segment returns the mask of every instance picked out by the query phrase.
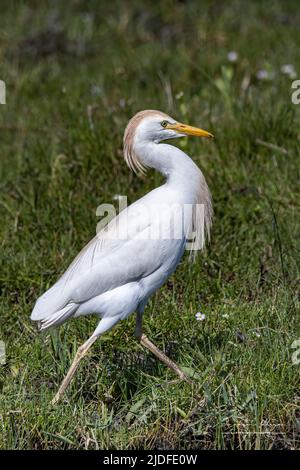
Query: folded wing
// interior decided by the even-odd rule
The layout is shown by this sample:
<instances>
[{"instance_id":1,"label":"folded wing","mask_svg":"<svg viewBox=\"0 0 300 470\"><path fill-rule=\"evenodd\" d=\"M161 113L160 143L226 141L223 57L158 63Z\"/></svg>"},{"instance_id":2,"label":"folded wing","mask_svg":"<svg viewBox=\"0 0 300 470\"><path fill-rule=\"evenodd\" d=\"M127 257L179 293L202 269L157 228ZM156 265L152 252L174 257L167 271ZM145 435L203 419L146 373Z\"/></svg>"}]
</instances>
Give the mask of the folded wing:
<instances>
[{"instance_id":1,"label":"folded wing","mask_svg":"<svg viewBox=\"0 0 300 470\"><path fill-rule=\"evenodd\" d=\"M164 259L164 244L159 240L151 240L151 227L157 221L148 219L138 205L133 205L122 212L81 251L58 281L38 299L31 315L31 320L42 320L47 319L52 315L57 315L60 311L61 318L65 319L66 314L73 315L78 305L106 291L133 281L143 278L159 268Z\"/></svg>"}]
</instances>

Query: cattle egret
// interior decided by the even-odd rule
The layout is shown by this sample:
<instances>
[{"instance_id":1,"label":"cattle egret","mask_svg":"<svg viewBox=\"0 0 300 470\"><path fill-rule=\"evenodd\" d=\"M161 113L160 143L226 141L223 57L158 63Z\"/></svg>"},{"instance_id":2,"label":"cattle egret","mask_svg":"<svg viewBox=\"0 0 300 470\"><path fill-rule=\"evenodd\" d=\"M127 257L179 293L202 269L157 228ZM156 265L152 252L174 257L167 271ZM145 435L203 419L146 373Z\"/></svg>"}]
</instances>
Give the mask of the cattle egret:
<instances>
[{"instance_id":1,"label":"cattle egret","mask_svg":"<svg viewBox=\"0 0 300 470\"><path fill-rule=\"evenodd\" d=\"M150 341L142 331L142 319L144 310L149 298L168 278L175 270L192 235L195 250L203 248L205 240L209 236L212 219L212 206L210 193L203 174L194 162L181 150L162 141L190 135L204 137L213 137L211 133L198 128L180 123L164 113L152 110L138 112L129 122L124 133L124 158L129 168L137 173L145 173L148 167L153 168L162 173L166 180L163 185L153 190L122 211L85 246L58 281L37 300L30 318L38 323L40 331L61 324L71 318L92 314L98 314L100 320L93 334L78 350L71 366L52 402L57 403L63 395L79 365L80 361L99 336L136 311L136 324L135 333L140 343L168 366L183 380L190 381L180 368ZM194 210L200 207L202 211Z\"/></svg>"}]
</instances>

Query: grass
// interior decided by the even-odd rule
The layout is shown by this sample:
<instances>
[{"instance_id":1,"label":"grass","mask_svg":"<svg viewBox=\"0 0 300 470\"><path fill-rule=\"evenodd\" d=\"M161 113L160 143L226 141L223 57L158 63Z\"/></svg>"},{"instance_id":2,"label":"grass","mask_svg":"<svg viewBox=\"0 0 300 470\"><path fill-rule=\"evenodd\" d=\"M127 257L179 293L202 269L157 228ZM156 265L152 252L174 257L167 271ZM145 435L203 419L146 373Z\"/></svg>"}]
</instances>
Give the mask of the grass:
<instances>
[{"instance_id":1,"label":"grass","mask_svg":"<svg viewBox=\"0 0 300 470\"><path fill-rule=\"evenodd\" d=\"M2 80L7 84L7 105L0 105L1 159L1 290L0 339L6 343L6 363L0 367L0 449L105 449L225 449L290 449L299 447L299 365L292 364L293 341L299 339L300 263L299 177L299 129L300 107L291 103L291 79L279 71L282 65L291 62L299 73L300 12L298 1L273 1L137 2L34 2L5 2L1 7L0 55ZM129 118L139 109L159 108L182 120L212 130L216 137L214 144L192 138L179 144L202 168L213 194L215 214L211 245L192 265L186 256L168 283L153 297L146 310L144 326L149 337L194 377L195 386L170 382L175 376L138 345L133 338L134 318L127 319L98 341L78 372L63 403L53 408L49 404L79 345L87 339L96 323L95 318L74 320L49 333L40 335L28 319L36 298L56 280L83 245L94 235L97 222L96 209L99 204L112 201L115 194L126 194L130 203L162 182L161 176L151 171L144 180L131 175L121 158L123 130ZM257 80L256 72L263 69L269 73L271 80ZM237 63L229 63L227 53L233 50L238 53ZM200 308L207 318L197 323L194 315ZM196 399L199 394L207 399L203 408Z\"/></svg>"}]
</instances>

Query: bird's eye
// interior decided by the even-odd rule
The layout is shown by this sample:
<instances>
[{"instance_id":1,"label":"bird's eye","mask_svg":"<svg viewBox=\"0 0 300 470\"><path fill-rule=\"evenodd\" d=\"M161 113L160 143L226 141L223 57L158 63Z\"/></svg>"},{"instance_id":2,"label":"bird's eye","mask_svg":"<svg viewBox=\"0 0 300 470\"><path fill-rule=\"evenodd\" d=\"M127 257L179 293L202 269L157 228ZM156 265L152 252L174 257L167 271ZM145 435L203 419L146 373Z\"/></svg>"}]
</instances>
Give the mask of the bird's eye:
<instances>
[{"instance_id":1,"label":"bird's eye","mask_svg":"<svg viewBox=\"0 0 300 470\"><path fill-rule=\"evenodd\" d=\"M161 122L161 126L164 128L166 128L168 124L168 121L165 120Z\"/></svg>"}]
</instances>

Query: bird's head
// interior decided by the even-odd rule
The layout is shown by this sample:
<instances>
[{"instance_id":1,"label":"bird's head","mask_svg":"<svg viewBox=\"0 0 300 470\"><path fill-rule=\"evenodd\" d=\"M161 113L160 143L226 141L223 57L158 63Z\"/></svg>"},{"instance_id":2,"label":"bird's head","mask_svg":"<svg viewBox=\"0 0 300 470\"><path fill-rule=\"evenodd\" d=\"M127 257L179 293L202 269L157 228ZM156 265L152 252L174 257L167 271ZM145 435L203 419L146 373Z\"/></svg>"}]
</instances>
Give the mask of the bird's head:
<instances>
[{"instance_id":1,"label":"bird's head","mask_svg":"<svg viewBox=\"0 0 300 470\"><path fill-rule=\"evenodd\" d=\"M143 173L145 169L135 154L134 147L137 141L140 142L151 142L158 143L162 141L191 135L194 136L212 138L213 136L211 133L199 128L184 124L177 121L163 112L154 110L146 110L137 113L129 122L125 130L123 143L124 145L124 154L125 160L129 167L135 172L139 171Z\"/></svg>"}]
</instances>

